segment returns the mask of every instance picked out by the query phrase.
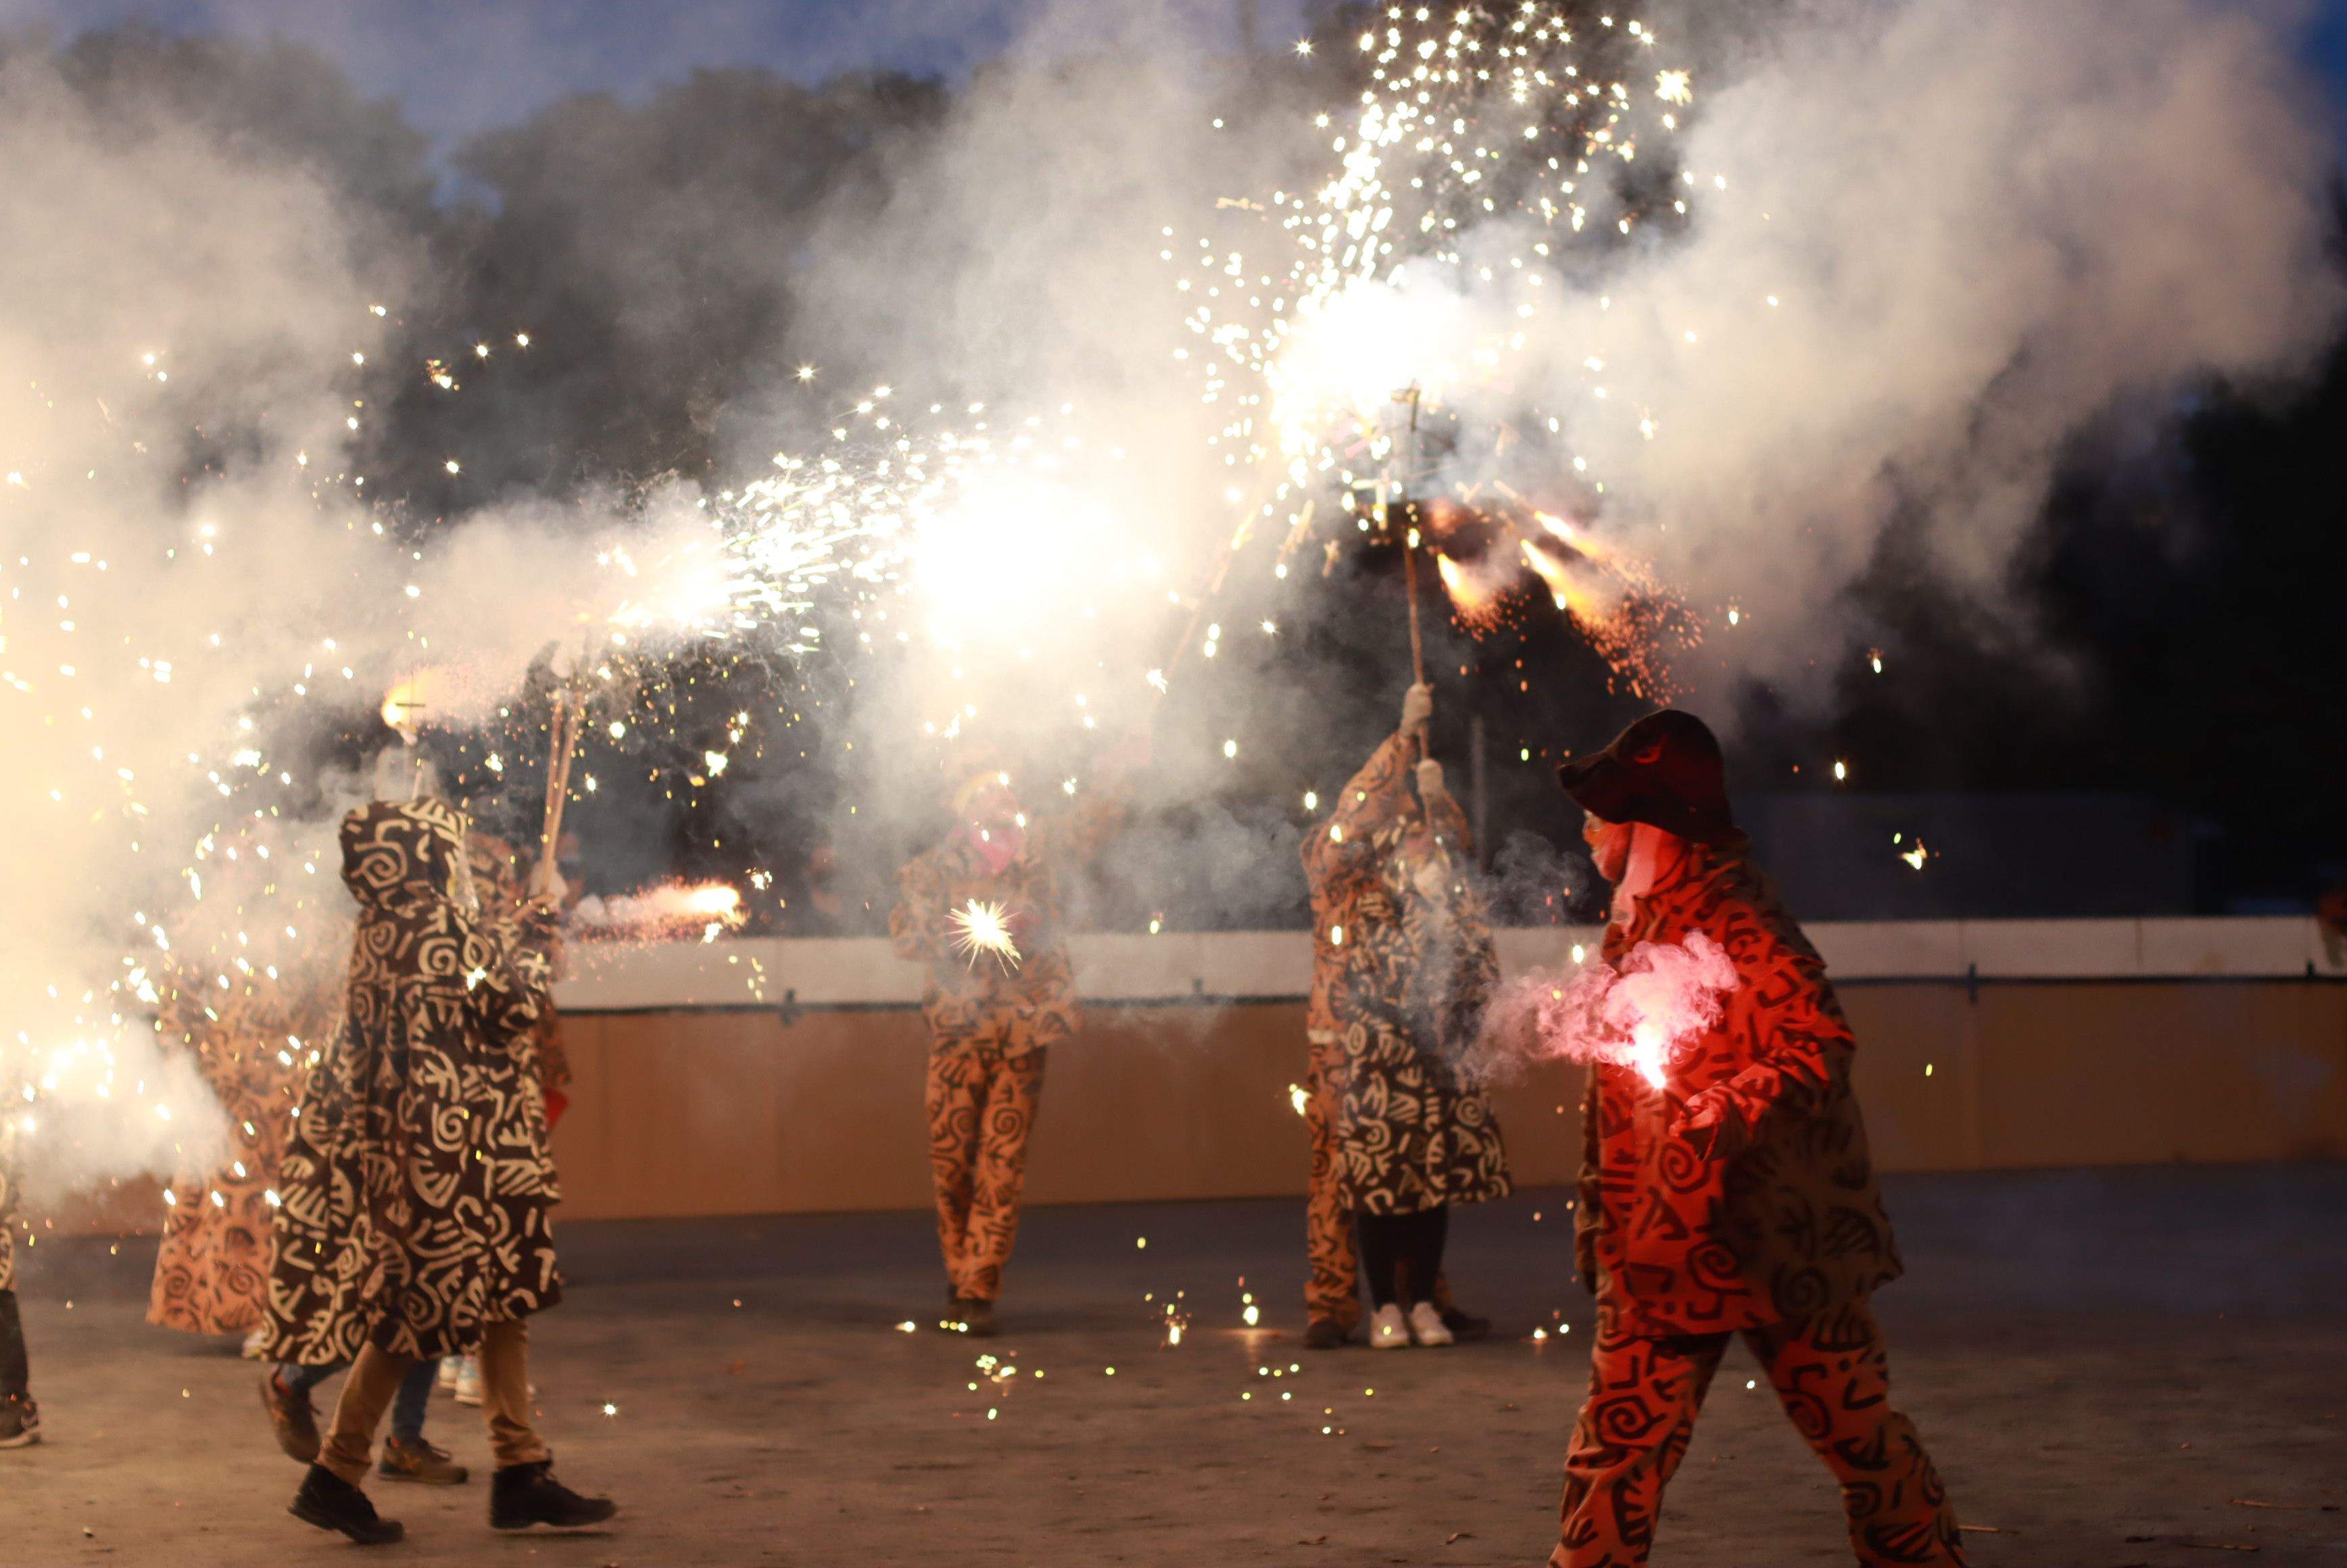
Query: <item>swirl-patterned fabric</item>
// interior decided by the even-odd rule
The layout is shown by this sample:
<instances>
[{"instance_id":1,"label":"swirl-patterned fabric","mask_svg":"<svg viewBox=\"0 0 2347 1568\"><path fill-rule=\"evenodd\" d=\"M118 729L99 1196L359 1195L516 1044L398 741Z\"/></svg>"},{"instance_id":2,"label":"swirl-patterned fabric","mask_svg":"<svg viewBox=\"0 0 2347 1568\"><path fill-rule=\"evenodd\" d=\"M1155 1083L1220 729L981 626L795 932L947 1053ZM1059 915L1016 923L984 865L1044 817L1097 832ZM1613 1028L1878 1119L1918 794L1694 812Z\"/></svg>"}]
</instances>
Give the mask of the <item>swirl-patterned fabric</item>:
<instances>
[{"instance_id":1,"label":"swirl-patterned fabric","mask_svg":"<svg viewBox=\"0 0 2347 1568\"><path fill-rule=\"evenodd\" d=\"M306 1081L282 1168L269 1298L268 1354L308 1366L349 1361L368 1342L393 1355L423 1358L451 1354L476 1343L484 1323L524 1317L553 1304L561 1294L549 1218L559 1194L547 1150L542 1098L522 1052L547 998L551 912L533 903L510 918L482 918L456 897L466 822L452 805L431 800L376 804L351 813L341 829L344 880L360 905L340 1028Z\"/></svg>"},{"instance_id":2,"label":"swirl-patterned fabric","mask_svg":"<svg viewBox=\"0 0 2347 1568\"><path fill-rule=\"evenodd\" d=\"M1666 835L1653 887L1636 901L1630 924L1608 927L1604 957L1616 964L1640 943L1681 943L1698 930L1722 946L1739 980L1716 1025L1676 1050L1661 1090L1627 1066L1594 1065L1584 1101L1584 1156L1576 1215L1577 1256L1584 1282L1641 1334L1703 1333L1799 1320L1866 1295L1900 1274L1901 1262L1870 1165L1865 1128L1849 1078L1855 1041L1825 976L1823 963L1753 864L1742 835L1709 847ZM1708 1091L1727 1102L1726 1138L1709 1151L1672 1132L1690 1098Z\"/></svg>"},{"instance_id":3,"label":"swirl-patterned fabric","mask_svg":"<svg viewBox=\"0 0 2347 1568\"><path fill-rule=\"evenodd\" d=\"M1497 977L1497 963L1479 899L1460 871L1470 850L1466 822L1446 794L1422 810L1409 781L1412 741L1399 733L1385 743L1344 788L1332 815L1307 834L1302 851L1315 917L1316 964L1307 1022L1315 1034L1338 1042L1328 1073L1333 1125L1332 1182L1337 1208L1351 1214L1393 1214L1503 1197L1511 1189L1503 1141L1484 1097L1459 1071L1458 1060L1473 1039Z\"/></svg>"},{"instance_id":4,"label":"swirl-patterned fabric","mask_svg":"<svg viewBox=\"0 0 2347 1568\"><path fill-rule=\"evenodd\" d=\"M1958 1521L1944 1487L1911 1421L1891 1406L1882 1337L1864 1302L1853 1300L1803 1322L1749 1328L1742 1336L1801 1436L1840 1485L1850 1542L1859 1563L1871 1568L1893 1564L1960 1568L1963 1561ZM1686 1455L1698 1412L1731 1336L1727 1333L1653 1337L1633 1332L1612 1307L1601 1305L1592 1356L1590 1394L1578 1418L1566 1465L1560 1542L1550 1568L1637 1568L1648 1561L1665 1485Z\"/></svg>"},{"instance_id":5,"label":"swirl-patterned fabric","mask_svg":"<svg viewBox=\"0 0 2347 1568\"><path fill-rule=\"evenodd\" d=\"M200 1335L243 1334L264 1320L275 1211L269 1200L278 1179L307 1056L325 1049L336 1021L337 988L305 978L251 976L231 991L190 980L166 994L159 1020L162 1036L188 1049L229 1120L229 1150L219 1168L181 1173L173 1178L150 1292L148 1321L160 1327Z\"/></svg>"}]
</instances>

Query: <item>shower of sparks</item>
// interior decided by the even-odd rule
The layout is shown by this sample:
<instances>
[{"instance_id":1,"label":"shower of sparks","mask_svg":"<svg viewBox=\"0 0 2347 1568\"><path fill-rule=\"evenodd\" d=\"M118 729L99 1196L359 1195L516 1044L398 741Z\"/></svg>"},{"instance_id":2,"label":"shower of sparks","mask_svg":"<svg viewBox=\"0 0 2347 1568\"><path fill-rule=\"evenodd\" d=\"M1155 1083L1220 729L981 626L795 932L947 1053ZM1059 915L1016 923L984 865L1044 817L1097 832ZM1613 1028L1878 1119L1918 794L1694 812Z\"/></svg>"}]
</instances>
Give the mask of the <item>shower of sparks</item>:
<instances>
[{"instance_id":1,"label":"shower of sparks","mask_svg":"<svg viewBox=\"0 0 2347 1568\"><path fill-rule=\"evenodd\" d=\"M980 955L992 955L1007 968L1015 968L1020 964L1020 956L1010 933L1003 904L973 899L949 916L954 928L953 942L974 968Z\"/></svg>"},{"instance_id":2,"label":"shower of sparks","mask_svg":"<svg viewBox=\"0 0 2347 1568\"><path fill-rule=\"evenodd\" d=\"M1259 202L1225 201L1255 232L1196 237L1194 250L1167 227L1160 251L1189 308L1190 342L1174 353L1200 370L1204 402L1227 415L1211 443L1252 508L1243 526L1264 523L1285 538L1272 575L1282 581L1316 515L1348 518L1374 543L1388 536L1393 500L1451 497L1501 527L1494 546L1461 556L1437 537L1439 575L1464 630L1489 636L1543 597L1519 589L1535 579L1634 692L1662 698L1672 692L1661 650L1698 641L1700 627L1631 561L1605 561L1611 590L1571 594L1504 537L1530 532L1526 510L1494 498L1532 494L1598 516L1607 487L1575 436L1616 425L1651 441L1658 428L1637 395L1638 370L1590 353L1556 407L1499 422L1480 408L1515 405L1516 389L1569 313L1605 308L1583 282L1602 259L1648 227L1686 219L1696 187L1727 188L1679 166L1675 139L1694 87L1687 69L1655 64L1661 39L1640 20L1607 15L1577 30L1554 0L1524 0L1516 5L1381 6L1357 40L1372 78L1352 110L1315 119L1331 156L1326 176ZM1689 353L1706 336L1694 323L1673 324ZM1500 245L1464 242L1478 229Z\"/></svg>"}]
</instances>

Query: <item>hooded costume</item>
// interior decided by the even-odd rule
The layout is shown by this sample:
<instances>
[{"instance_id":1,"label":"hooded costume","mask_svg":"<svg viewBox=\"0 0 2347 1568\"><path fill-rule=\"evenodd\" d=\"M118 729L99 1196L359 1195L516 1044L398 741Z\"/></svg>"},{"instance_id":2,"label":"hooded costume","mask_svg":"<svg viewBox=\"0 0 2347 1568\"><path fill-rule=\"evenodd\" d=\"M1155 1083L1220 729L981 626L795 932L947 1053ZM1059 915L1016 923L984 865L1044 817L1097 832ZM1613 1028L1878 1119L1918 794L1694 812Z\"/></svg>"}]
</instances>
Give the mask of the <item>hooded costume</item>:
<instances>
[{"instance_id":1,"label":"hooded costume","mask_svg":"<svg viewBox=\"0 0 2347 1568\"><path fill-rule=\"evenodd\" d=\"M15 1200L15 1177L13 1163L15 1124L0 1117L0 1442L20 1447L38 1440L38 1412L30 1392L27 1352L15 1292L15 1229L19 1222Z\"/></svg>"},{"instance_id":2,"label":"hooded costume","mask_svg":"<svg viewBox=\"0 0 2347 1568\"><path fill-rule=\"evenodd\" d=\"M457 893L465 820L453 806L429 800L362 807L342 825L343 877L360 907L340 1025L307 1079L282 1165L269 1299L269 1353L278 1360L314 1366L352 1360L365 1344L404 1358L438 1358L470 1347L487 1322L518 1320L560 1298L549 1213L559 1195L545 1149L542 1106L517 1053L538 1018L546 991L550 919L541 905L487 925L461 906Z\"/></svg>"},{"instance_id":3,"label":"hooded costume","mask_svg":"<svg viewBox=\"0 0 2347 1568\"><path fill-rule=\"evenodd\" d=\"M1467 824L1446 795L1422 812L1410 784L1412 740L1399 732L1383 743L1343 789L1332 816L1308 833L1302 849L1315 920L1316 966L1307 1011L1317 1082L1306 1115L1317 1111L1327 1132L1328 1180L1317 1180L1322 1160L1316 1149L1315 1213L1327 1206L1338 1231L1346 1215L1395 1215L1505 1196L1511 1185L1501 1132L1481 1094L1460 1078L1455 1061L1475 1035L1497 977L1497 963L1479 900L1454 871L1453 855L1467 852ZM1314 1291L1337 1322L1351 1315L1354 1283L1349 1266L1340 1273L1315 1223Z\"/></svg>"},{"instance_id":4,"label":"hooded costume","mask_svg":"<svg viewBox=\"0 0 2347 1568\"><path fill-rule=\"evenodd\" d=\"M232 993L188 984L169 992L159 1023L163 1033L183 1041L228 1117L230 1147L219 1168L174 1180L152 1282L148 1320L158 1326L200 1335L243 1334L264 1321L279 1172L292 1125L291 1114L306 1062L323 1049L335 1022L335 996L332 985L253 978Z\"/></svg>"},{"instance_id":5,"label":"hooded costume","mask_svg":"<svg viewBox=\"0 0 2347 1568\"><path fill-rule=\"evenodd\" d=\"M1576 1208L1576 1262L1599 1307L1589 1394L1572 1440L1555 1568L1623 1568L1645 1562L1663 1489L1685 1452L1702 1399L1731 1334L1741 1331L1803 1435L1841 1481L1852 1548L1864 1564L1961 1563L1954 1513L1912 1424L1889 1406L1886 1355L1867 1297L1901 1271L1849 1076L1855 1042L1815 952L1754 865L1729 808L1718 744L1698 718L1667 711L1639 721L1600 754L1560 768L1563 787L1601 821L1636 825L1603 958L1617 969L1640 944L1682 944L1699 932L1724 949L1737 974L1717 1021L1670 1052L1659 1088L1629 1065L1594 1064L1584 1101L1584 1158Z\"/></svg>"},{"instance_id":6,"label":"hooded costume","mask_svg":"<svg viewBox=\"0 0 2347 1568\"><path fill-rule=\"evenodd\" d=\"M994 1302L1019 1225L1027 1145L1032 1131L1049 1047L1072 1035L1081 1020L1075 979L1064 946L1061 871L1080 868L1095 857L1122 825L1122 807L1109 798L1091 798L1066 814L1009 835L958 823L938 845L902 866L889 924L894 951L928 971L922 1008L933 1040L925 1095L941 1255L956 1303ZM1017 938L1018 958L958 949L956 915L975 904L998 906ZM974 773L956 794L958 808L998 773L991 766Z\"/></svg>"}]
</instances>

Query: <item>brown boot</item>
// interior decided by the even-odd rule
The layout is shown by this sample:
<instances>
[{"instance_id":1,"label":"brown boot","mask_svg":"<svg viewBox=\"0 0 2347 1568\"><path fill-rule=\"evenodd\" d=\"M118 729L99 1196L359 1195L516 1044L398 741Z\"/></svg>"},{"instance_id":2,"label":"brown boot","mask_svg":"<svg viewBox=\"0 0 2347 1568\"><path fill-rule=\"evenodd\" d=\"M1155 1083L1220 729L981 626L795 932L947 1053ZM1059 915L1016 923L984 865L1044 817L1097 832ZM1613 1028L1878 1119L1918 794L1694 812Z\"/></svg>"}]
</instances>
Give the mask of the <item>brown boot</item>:
<instances>
[{"instance_id":1,"label":"brown boot","mask_svg":"<svg viewBox=\"0 0 2347 1568\"><path fill-rule=\"evenodd\" d=\"M309 1393L287 1389L278 1381L274 1368L265 1371L261 1386L261 1398L282 1450L297 1462L314 1465L321 1449L321 1439Z\"/></svg>"},{"instance_id":2,"label":"brown boot","mask_svg":"<svg viewBox=\"0 0 2347 1568\"><path fill-rule=\"evenodd\" d=\"M379 1475L388 1480L438 1486L462 1485L469 1477L466 1467L454 1462L448 1450L441 1450L421 1437L412 1441L394 1436L386 1438L378 1467Z\"/></svg>"}]
</instances>

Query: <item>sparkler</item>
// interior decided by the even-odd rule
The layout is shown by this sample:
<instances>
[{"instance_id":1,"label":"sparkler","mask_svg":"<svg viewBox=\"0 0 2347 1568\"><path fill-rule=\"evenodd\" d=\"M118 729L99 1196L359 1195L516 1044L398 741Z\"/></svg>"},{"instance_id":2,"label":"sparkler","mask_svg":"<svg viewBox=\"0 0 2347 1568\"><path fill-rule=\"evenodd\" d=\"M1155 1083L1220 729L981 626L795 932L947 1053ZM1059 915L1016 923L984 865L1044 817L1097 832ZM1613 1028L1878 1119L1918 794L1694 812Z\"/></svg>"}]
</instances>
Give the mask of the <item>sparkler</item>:
<instances>
[{"instance_id":1,"label":"sparkler","mask_svg":"<svg viewBox=\"0 0 2347 1568\"><path fill-rule=\"evenodd\" d=\"M1017 968L1022 960L1012 937L1002 903L972 899L950 915L954 944L965 956L974 969L980 954L990 954L1006 968Z\"/></svg>"}]
</instances>

